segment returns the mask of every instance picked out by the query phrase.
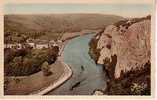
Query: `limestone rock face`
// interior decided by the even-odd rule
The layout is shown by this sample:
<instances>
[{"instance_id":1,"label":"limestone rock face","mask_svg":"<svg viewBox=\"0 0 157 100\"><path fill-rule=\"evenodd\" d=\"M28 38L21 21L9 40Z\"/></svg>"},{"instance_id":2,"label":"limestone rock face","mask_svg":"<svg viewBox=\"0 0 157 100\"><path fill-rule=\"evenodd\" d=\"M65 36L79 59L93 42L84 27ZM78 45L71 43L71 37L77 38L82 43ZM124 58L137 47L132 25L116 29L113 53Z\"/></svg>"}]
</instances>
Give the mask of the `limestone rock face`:
<instances>
[{"instance_id":1,"label":"limestone rock face","mask_svg":"<svg viewBox=\"0 0 157 100\"><path fill-rule=\"evenodd\" d=\"M151 53L150 37L151 31L151 20L149 19L146 19L139 21L128 26L127 25L127 29L121 32L118 26L112 25L108 26L101 35L98 41L97 45L97 49L100 49L100 55L97 62L99 64L104 64L111 63L112 61L112 56L116 55L117 59L114 72L114 78L118 78L120 77L122 72L124 73L135 70L140 70L146 63L150 61Z\"/></svg>"}]
</instances>

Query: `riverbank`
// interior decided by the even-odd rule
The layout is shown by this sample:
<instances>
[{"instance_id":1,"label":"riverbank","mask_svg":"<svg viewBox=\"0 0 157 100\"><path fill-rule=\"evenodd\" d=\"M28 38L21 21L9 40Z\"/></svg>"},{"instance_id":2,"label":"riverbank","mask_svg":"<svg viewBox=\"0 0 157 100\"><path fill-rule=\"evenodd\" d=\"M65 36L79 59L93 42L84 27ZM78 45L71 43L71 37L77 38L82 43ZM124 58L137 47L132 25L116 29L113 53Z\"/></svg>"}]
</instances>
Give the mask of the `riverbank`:
<instances>
[{"instance_id":1,"label":"riverbank","mask_svg":"<svg viewBox=\"0 0 157 100\"><path fill-rule=\"evenodd\" d=\"M5 76L5 85L4 94L7 95L26 95L33 94L42 95L46 93L51 90L52 90L60 85L70 78L72 74L72 71L69 66L62 61L61 60L59 55L57 61L51 65L50 66L50 70L52 73L52 75L48 76L44 76L42 71L40 71L31 75L27 76L19 76L15 77L9 76ZM65 45L67 41L62 44L64 44L61 49L59 53L62 54ZM33 84L36 83L38 84Z\"/></svg>"},{"instance_id":2,"label":"riverbank","mask_svg":"<svg viewBox=\"0 0 157 100\"><path fill-rule=\"evenodd\" d=\"M65 70L62 76L53 84L52 84L43 90L40 91L40 90L37 92L31 94L36 95L42 95L46 94L51 91L52 91L61 85L65 82L71 77L73 72L72 71L69 65L65 63L64 62L64 57L63 52L65 47L70 40L79 36L90 34L91 34L93 33L89 33L81 34L80 33L70 36L69 35L69 34L62 37L63 38L65 39L63 43L62 42L62 47L61 47L58 55L59 55L57 59L57 60L61 62L64 67L65 65L64 69L65 67Z\"/></svg>"},{"instance_id":3,"label":"riverbank","mask_svg":"<svg viewBox=\"0 0 157 100\"><path fill-rule=\"evenodd\" d=\"M60 57L60 59L63 59L65 63L67 63L71 68L73 72L73 74L71 78L63 84L54 90L45 95L90 95L92 94L94 90L104 88L104 87L106 84L105 74L103 72L103 67L95 64L88 54L89 46L88 44L90 40L95 34L85 34L85 35L74 38L69 40L66 45L63 51L64 51Z\"/></svg>"},{"instance_id":4,"label":"riverbank","mask_svg":"<svg viewBox=\"0 0 157 100\"><path fill-rule=\"evenodd\" d=\"M56 81L57 80L61 77L65 70L64 71L64 66L62 66L61 62L57 61L54 64L50 65L50 70L52 73L52 74L48 76L44 76L42 71L40 71L36 73L29 76L13 77L5 77L5 78L8 82L6 86L6 88L4 92L5 95L29 95L30 93L34 93L34 92L39 90L43 90L43 88L47 87L51 84L54 84Z\"/></svg>"},{"instance_id":5,"label":"riverbank","mask_svg":"<svg viewBox=\"0 0 157 100\"><path fill-rule=\"evenodd\" d=\"M95 30L83 30L79 32L72 32L64 33L62 37L61 38L62 42L63 41L69 40L83 35L91 34L95 34L99 32L101 30L99 29Z\"/></svg>"},{"instance_id":6,"label":"riverbank","mask_svg":"<svg viewBox=\"0 0 157 100\"><path fill-rule=\"evenodd\" d=\"M68 42L70 40L67 40L62 43L62 47L61 47L58 55L59 55L57 59L57 61L60 61L62 65L63 67L64 65L64 70L62 75L60 76L58 80L57 80L52 84L51 84L47 87L41 90L31 93L30 95L44 95L51 91L52 91L61 85L65 82L71 77L73 72L72 71L69 65L65 63L64 64L63 58L64 60L63 55L63 51L65 47L65 46Z\"/></svg>"},{"instance_id":7,"label":"riverbank","mask_svg":"<svg viewBox=\"0 0 157 100\"><path fill-rule=\"evenodd\" d=\"M29 95L43 95L49 92L50 91L54 90L56 88L62 84L70 78L72 74L72 71L68 65L62 62L61 62L64 67L64 71L63 74L58 78L60 79L57 79L54 83L49 85L49 86L45 88L32 93Z\"/></svg>"},{"instance_id":8,"label":"riverbank","mask_svg":"<svg viewBox=\"0 0 157 100\"><path fill-rule=\"evenodd\" d=\"M64 64L63 58L64 60L63 55L63 51L65 47L65 46L68 42L70 40L67 40L62 43L62 47L61 47L59 52L58 55L57 61L59 61L62 65L64 68L63 74L59 77L59 79L55 81L55 82L51 84L47 87L40 90L34 92L29 95L43 95L49 92L54 90L54 89L58 87L68 80L72 75L72 71L69 65L65 63Z\"/></svg>"},{"instance_id":9,"label":"riverbank","mask_svg":"<svg viewBox=\"0 0 157 100\"><path fill-rule=\"evenodd\" d=\"M51 66L51 70L53 73L53 74L47 77L45 77L42 75L42 71L39 72L31 75L30 76L14 77L7 77L7 81L9 81L7 85L7 89L5 89L5 95L29 95L27 94L34 95L43 95L49 92L50 91L52 91L59 86L69 79L72 75L72 71L70 67L65 63L64 62L63 52L66 45L70 40L76 37L74 36L75 37L71 37L71 39L67 38L66 39L62 44L60 48L60 50L58 54L57 60L54 65L53 63ZM34 83L39 83L35 85L30 85ZM84 34L82 35L85 35L90 34L88 33Z\"/></svg>"}]
</instances>

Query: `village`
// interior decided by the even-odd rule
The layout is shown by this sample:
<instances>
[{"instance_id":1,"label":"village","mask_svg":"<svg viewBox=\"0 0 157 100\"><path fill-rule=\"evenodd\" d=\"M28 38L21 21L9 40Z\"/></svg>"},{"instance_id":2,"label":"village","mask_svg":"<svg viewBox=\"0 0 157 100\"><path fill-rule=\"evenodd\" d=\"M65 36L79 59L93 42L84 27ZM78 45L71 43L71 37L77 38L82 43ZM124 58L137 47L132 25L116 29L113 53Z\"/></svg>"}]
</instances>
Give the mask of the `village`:
<instances>
[{"instance_id":1,"label":"village","mask_svg":"<svg viewBox=\"0 0 157 100\"><path fill-rule=\"evenodd\" d=\"M10 48L19 49L26 48L31 47L29 48L37 49L50 48L54 46L58 46L60 49L62 45L62 40L58 40L56 41L52 40L48 41L48 40L34 39L28 38L30 39L27 39L25 43L14 43L10 44L12 43L4 44L4 48Z\"/></svg>"}]
</instances>

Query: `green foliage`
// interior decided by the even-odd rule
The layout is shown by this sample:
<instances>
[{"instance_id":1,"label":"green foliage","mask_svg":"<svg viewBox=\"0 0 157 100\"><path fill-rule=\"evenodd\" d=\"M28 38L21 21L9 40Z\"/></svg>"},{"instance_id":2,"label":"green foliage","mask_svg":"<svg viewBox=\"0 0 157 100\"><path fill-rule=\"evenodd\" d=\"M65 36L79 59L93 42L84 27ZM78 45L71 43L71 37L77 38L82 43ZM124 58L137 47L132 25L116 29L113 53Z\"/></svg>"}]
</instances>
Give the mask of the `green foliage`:
<instances>
[{"instance_id":1,"label":"green foliage","mask_svg":"<svg viewBox=\"0 0 157 100\"><path fill-rule=\"evenodd\" d=\"M20 73L22 69L23 64L22 61L22 57L20 56L18 57L14 57L13 61L10 63L10 66L12 70L12 73L18 75L16 76L20 75Z\"/></svg>"},{"instance_id":2,"label":"green foliage","mask_svg":"<svg viewBox=\"0 0 157 100\"><path fill-rule=\"evenodd\" d=\"M48 62L45 61L42 65L41 68L42 71L44 76L48 76L52 74L51 70L50 72L50 67L48 63Z\"/></svg>"},{"instance_id":3,"label":"green foliage","mask_svg":"<svg viewBox=\"0 0 157 100\"><path fill-rule=\"evenodd\" d=\"M44 49L38 50L40 49L22 49L18 50L12 49L6 49L5 52L5 65L4 63L5 67L4 69L5 71L5 75L10 76L18 76L29 75L37 72L41 70L41 66L44 62L48 62L46 63L50 64L54 63L58 55L59 48L57 47L53 47L51 48Z\"/></svg>"},{"instance_id":4,"label":"green foliage","mask_svg":"<svg viewBox=\"0 0 157 100\"><path fill-rule=\"evenodd\" d=\"M4 35L5 39L4 37L4 43L7 43L5 44L10 43L23 43L27 41L25 40L27 40L29 36L27 36L27 35L15 32L8 32L4 33Z\"/></svg>"},{"instance_id":5,"label":"green foliage","mask_svg":"<svg viewBox=\"0 0 157 100\"><path fill-rule=\"evenodd\" d=\"M97 45L98 39L93 38L89 43L90 48L89 49L89 53L91 57L91 58L95 60L96 63L100 55L100 51L101 50L97 49Z\"/></svg>"},{"instance_id":6,"label":"green foliage","mask_svg":"<svg viewBox=\"0 0 157 100\"><path fill-rule=\"evenodd\" d=\"M110 81L107 82L107 88L105 92L105 94L112 95L151 95L151 83L150 85L151 80L150 79L151 77L150 70L151 72L150 68L150 63L146 63L148 64L145 64L144 68L139 70L133 71L131 71L122 75L124 76L118 79L110 78ZM109 73L111 73L114 71L112 70L113 71Z\"/></svg>"},{"instance_id":7,"label":"green foliage","mask_svg":"<svg viewBox=\"0 0 157 100\"><path fill-rule=\"evenodd\" d=\"M18 84L20 81L20 79L15 77L15 78L12 79L16 82L14 83Z\"/></svg>"},{"instance_id":8,"label":"green foliage","mask_svg":"<svg viewBox=\"0 0 157 100\"><path fill-rule=\"evenodd\" d=\"M142 84L136 83L132 83L131 87L130 88L132 94L137 94L135 95L141 94L142 94L142 93L147 87L147 85L143 83Z\"/></svg>"}]
</instances>

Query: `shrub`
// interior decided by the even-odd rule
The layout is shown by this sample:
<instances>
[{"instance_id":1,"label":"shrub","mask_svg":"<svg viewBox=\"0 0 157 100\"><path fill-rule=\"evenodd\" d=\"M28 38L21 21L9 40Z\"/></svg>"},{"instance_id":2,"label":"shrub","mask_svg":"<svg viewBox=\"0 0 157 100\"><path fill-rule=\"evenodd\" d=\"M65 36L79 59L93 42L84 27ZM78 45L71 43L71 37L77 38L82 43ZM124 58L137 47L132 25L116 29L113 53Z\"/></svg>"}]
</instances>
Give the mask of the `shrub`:
<instances>
[{"instance_id":1,"label":"shrub","mask_svg":"<svg viewBox=\"0 0 157 100\"><path fill-rule=\"evenodd\" d=\"M41 68L42 71L44 76L48 76L52 74L52 71L51 73L50 68L48 62L45 61L42 65Z\"/></svg>"},{"instance_id":2,"label":"shrub","mask_svg":"<svg viewBox=\"0 0 157 100\"><path fill-rule=\"evenodd\" d=\"M20 75L20 74L22 70L23 63L22 62L22 57L20 56L18 57L14 57L13 61L12 61L10 66L12 70L10 71L11 73L12 74L16 76Z\"/></svg>"},{"instance_id":3,"label":"shrub","mask_svg":"<svg viewBox=\"0 0 157 100\"><path fill-rule=\"evenodd\" d=\"M100 51L101 50L97 49L97 44L98 40L94 38L89 42L90 49L89 47L89 55L90 55L93 60L94 58L94 60L96 63L100 55Z\"/></svg>"},{"instance_id":4,"label":"shrub","mask_svg":"<svg viewBox=\"0 0 157 100\"><path fill-rule=\"evenodd\" d=\"M146 89L147 85L143 83L142 84L134 83L131 85L131 93L134 94L138 94L136 95L142 94L142 92Z\"/></svg>"}]
</instances>

